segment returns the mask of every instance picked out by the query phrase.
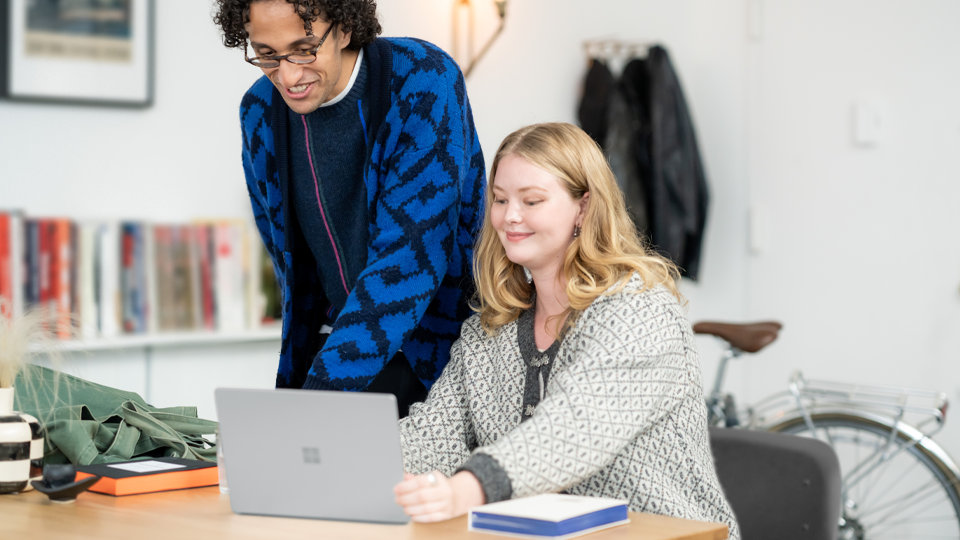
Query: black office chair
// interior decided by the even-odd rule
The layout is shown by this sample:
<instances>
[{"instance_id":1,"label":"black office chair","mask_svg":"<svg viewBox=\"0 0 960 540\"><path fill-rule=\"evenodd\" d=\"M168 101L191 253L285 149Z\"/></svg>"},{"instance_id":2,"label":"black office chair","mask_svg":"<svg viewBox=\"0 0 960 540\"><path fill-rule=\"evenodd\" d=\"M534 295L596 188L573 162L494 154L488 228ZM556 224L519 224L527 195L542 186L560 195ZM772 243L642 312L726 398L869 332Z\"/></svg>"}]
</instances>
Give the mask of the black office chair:
<instances>
[{"instance_id":1,"label":"black office chair","mask_svg":"<svg viewBox=\"0 0 960 540\"><path fill-rule=\"evenodd\" d=\"M710 428L711 445L720 482L737 517L743 540L836 540L841 507L841 476L839 462L833 449L823 441L792 435L741 429Z\"/></svg>"}]
</instances>

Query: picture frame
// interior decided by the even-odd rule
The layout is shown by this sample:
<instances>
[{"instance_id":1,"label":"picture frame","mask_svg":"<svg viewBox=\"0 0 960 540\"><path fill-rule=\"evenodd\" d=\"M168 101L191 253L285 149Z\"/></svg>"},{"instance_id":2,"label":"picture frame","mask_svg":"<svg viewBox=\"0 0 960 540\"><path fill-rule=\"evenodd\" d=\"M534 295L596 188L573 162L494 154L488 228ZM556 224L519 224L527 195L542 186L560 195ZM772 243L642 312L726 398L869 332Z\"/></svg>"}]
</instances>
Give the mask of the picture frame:
<instances>
[{"instance_id":1,"label":"picture frame","mask_svg":"<svg viewBox=\"0 0 960 540\"><path fill-rule=\"evenodd\" d=\"M10 100L131 107L147 107L152 105L154 89L154 0L73 0L69 2L54 0L8 0L0 4L0 97Z\"/></svg>"}]
</instances>

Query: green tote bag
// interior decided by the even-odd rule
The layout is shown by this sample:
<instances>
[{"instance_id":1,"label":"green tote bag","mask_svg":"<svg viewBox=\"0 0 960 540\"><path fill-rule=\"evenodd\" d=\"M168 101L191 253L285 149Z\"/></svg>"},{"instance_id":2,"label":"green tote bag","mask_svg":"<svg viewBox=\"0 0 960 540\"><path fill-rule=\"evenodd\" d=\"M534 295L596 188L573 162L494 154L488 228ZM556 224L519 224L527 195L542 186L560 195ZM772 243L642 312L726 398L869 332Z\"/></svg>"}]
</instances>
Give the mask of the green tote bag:
<instances>
[{"instance_id":1,"label":"green tote bag","mask_svg":"<svg viewBox=\"0 0 960 540\"><path fill-rule=\"evenodd\" d=\"M78 466L153 457L176 457L209 461L216 461L216 446L204 436L215 434L217 422L198 418L196 407L188 406L160 408L149 405L138 394L101 385L41 366L27 365L17 378L15 385L15 409L37 417L46 432L45 463L71 463Z\"/></svg>"}]
</instances>

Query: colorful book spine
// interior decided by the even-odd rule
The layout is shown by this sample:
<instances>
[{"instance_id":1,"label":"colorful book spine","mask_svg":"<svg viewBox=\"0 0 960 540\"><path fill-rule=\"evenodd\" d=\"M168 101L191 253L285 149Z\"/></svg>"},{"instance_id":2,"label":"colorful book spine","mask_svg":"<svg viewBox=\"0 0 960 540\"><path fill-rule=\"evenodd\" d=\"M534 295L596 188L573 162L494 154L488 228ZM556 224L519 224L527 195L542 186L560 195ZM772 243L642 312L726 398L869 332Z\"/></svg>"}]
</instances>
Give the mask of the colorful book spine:
<instances>
[{"instance_id":1,"label":"colorful book spine","mask_svg":"<svg viewBox=\"0 0 960 540\"><path fill-rule=\"evenodd\" d=\"M256 328L273 321L277 285L255 229L240 219L194 222L187 224L154 224L135 221L76 221L60 217L27 217L21 212L0 209L0 317L10 317L30 309L43 310L55 336L87 340L160 331L186 331L201 330L230 333Z\"/></svg>"},{"instance_id":2,"label":"colorful book spine","mask_svg":"<svg viewBox=\"0 0 960 540\"><path fill-rule=\"evenodd\" d=\"M72 314L73 282L72 278L73 258L73 229L69 220L64 218L56 218L51 220L50 225L52 234L51 239L51 264L50 268L51 288L51 313L54 318L54 325L57 337L64 339L69 339L74 335Z\"/></svg>"},{"instance_id":3,"label":"colorful book spine","mask_svg":"<svg viewBox=\"0 0 960 540\"><path fill-rule=\"evenodd\" d=\"M13 270L14 260L11 243L12 239L11 228L11 217L9 213L0 211L0 316L11 319L13 315L13 292L14 288L13 275Z\"/></svg>"},{"instance_id":4,"label":"colorful book spine","mask_svg":"<svg viewBox=\"0 0 960 540\"><path fill-rule=\"evenodd\" d=\"M584 535L594 531L627 523L629 519L627 502L622 500L552 493L548 493L492 503L472 508L468 515L468 530L529 537L563 539Z\"/></svg>"},{"instance_id":5,"label":"colorful book spine","mask_svg":"<svg viewBox=\"0 0 960 540\"><path fill-rule=\"evenodd\" d=\"M182 330L196 329L196 321L194 317L194 286L195 278L191 267L192 263L192 227L178 225L173 227L173 236L171 245L172 283L171 297L174 317L175 328Z\"/></svg>"},{"instance_id":6,"label":"colorful book spine","mask_svg":"<svg viewBox=\"0 0 960 540\"><path fill-rule=\"evenodd\" d=\"M40 301L41 275L40 250L40 221L32 218L25 221L24 269L26 276L24 280L24 302L26 306L32 307L38 305Z\"/></svg>"},{"instance_id":7,"label":"colorful book spine","mask_svg":"<svg viewBox=\"0 0 960 540\"><path fill-rule=\"evenodd\" d=\"M37 223L38 233L38 240L39 284L37 304L40 308L49 312L51 308L51 301L53 297L53 288L54 284L51 274L53 263L52 259L54 255L52 247L53 237L52 230L53 232L52 223L47 219L39 219Z\"/></svg>"},{"instance_id":8,"label":"colorful book spine","mask_svg":"<svg viewBox=\"0 0 960 540\"><path fill-rule=\"evenodd\" d=\"M172 302L174 284L173 283L174 277L172 249L173 236L172 232L173 226L165 224L156 224L153 228L154 244L155 276L155 288L157 327L160 331L168 331L176 329L176 324Z\"/></svg>"},{"instance_id":9,"label":"colorful book spine","mask_svg":"<svg viewBox=\"0 0 960 540\"><path fill-rule=\"evenodd\" d=\"M22 315L26 307L25 292L26 280L25 255L24 215L18 211L11 211L10 216L10 238L11 260L11 279L13 284L12 297L12 317L18 317Z\"/></svg>"},{"instance_id":10,"label":"colorful book spine","mask_svg":"<svg viewBox=\"0 0 960 540\"><path fill-rule=\"evenodd\" d=\"M133 222L123 222L121 226L121 283L123 332L133 334L138 334L146 332L147 304L144 269L144 251L143 232L141 224Z\"/></svg>"},{"instance_id":11,"label":"colorful book spine","mask_svg":"<svg viewBox=\"0 0 960 540\"><path fill-rule=\"evenodd\" d=\"M199 223L194 225L195 239L194 250L198 268L198 285L200 316L198 320L201 322L200 327L207 330L214 330L216 325L215 315L213 273L214 257L213 259L210 225Z\"/></svg>"}]
</instances>

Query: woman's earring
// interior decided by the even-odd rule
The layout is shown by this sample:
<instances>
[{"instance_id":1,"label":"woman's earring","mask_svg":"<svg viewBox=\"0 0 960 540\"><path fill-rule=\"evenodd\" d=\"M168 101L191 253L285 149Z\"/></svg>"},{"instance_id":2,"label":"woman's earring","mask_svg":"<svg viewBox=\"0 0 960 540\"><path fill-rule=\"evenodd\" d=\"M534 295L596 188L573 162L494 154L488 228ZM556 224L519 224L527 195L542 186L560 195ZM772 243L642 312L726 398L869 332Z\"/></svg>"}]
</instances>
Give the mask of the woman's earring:
<instances>
[{"instance_id":1,"label":"woman's earring","mask_svg":"<svg viewBox=\"0 0 960 540\"><path fill-rule=\"evenodd\" d=\"M523 268L524 273L527 283L531 283L533 279L532 274L528 268L524 267Z\"/></svg>"},{"instance_id":2,"label":"woman's earring","mask_svg":"<svg viewBox=\"0 0 960 540\"><path fill-rule=\"evenodd\" d=\"M573 233L573 238L576 238L580 236L581 232L582 229L580 225L575 225L575 227Z\"/></svg>"}]
</instances>

